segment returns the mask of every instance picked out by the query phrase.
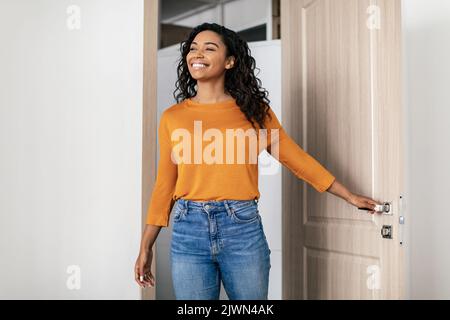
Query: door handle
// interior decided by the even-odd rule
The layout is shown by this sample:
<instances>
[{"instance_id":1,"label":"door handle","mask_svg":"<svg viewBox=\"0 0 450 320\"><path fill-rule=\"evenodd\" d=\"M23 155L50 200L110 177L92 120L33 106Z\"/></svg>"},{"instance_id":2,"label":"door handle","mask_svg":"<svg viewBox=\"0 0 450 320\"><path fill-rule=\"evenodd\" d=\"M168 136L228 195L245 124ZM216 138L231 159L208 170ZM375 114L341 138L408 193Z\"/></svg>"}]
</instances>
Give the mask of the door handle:
<instances>
[{"instance_id":1,"label":"door handle","mask_svg":"<svg viewBox=\"0 0 450 320\"><path fill-rule=\"evenodd\" d=\"M392 202L384 202L383 204L379 205L375 205L375 212L381 213L384 215L393 215L393 209ZM371 211L371 209L367 208L357 208L360 210L364 210Z\"/></svg>"}]
</instances>

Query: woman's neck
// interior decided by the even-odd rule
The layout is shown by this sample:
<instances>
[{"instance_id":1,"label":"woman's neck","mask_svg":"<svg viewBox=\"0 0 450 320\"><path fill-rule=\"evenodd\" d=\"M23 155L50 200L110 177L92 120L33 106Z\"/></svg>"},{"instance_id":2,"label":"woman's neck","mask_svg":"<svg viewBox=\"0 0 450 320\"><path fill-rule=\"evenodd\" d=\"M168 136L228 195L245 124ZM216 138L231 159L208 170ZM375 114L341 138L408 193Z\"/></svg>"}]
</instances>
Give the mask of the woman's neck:
<instances>
[{"instance_id":1,"label":"woman's neck","mask_svg":"<svg viewBox=\"0 0 450 320\"><path fill-rule=\"evenodd\" d=\"M207 82L201 82L197 82L198 88L197 92L195 96L190 99L193 101L199 103L217 103L229 100L233 98L229 93L224 87L224 83L211 81Z\"/></svg>"},{"instance_id":2,"label":"woman's neck","mask_svg":"<svg viewBox=\"0 0 450 320\"><path fill-rule=\"evenodd\" d=\"M230 95L226 95L214 96L215 95L202 96L197 93L194 97L191 98L191 100L197 103L203 103L207 104L218 103L223 102L234 98Z\"/></svg>"}]
</instances>

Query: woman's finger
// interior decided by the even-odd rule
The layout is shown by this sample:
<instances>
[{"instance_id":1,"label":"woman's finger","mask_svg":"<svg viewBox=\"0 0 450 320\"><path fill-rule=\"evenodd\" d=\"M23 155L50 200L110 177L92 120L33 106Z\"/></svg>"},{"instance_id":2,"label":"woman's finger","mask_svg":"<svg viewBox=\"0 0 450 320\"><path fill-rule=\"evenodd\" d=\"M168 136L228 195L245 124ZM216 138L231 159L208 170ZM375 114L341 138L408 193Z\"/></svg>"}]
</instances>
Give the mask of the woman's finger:
<instances>
[{"instance_id":1,"label":"woman's finger","mask_svg":"<svg viewBox=\"0 0 450 320\"><path fill-rule=\"evenodd\" d=\"M135 280L138 281L139 281L139 269L137 264L136 264L135 268L134 272L135 270Z\"/></svg>"},{"instance_id":2,"label":"woman's finger","mask_svg":"<svg viewBox=\"0 0 450 320\"><path fill-rule=\"evenodd\" d=\"M153 276L154 275L151 275L150 279L149 282L150 280L150 285L153 286L155 285L155 280Z\"/></svg>"},{"instance_id":3,"label":"woman's finger","mask_svg":"<svg viewBox=\"0 0 450 320\"><path fill-rule=\"evenodd\" d=\"M141 263L139 266L139 272L138 270L139 276L139 281L142 287L146 287L144 286L146 285L145 278L144 268Z\"/></svg>"},{"instance_id":4,"label":"woman's finger","mask_svg":"<svg viewBox=\"0 0 450 320\"><path fill-rule=\"evenodd\" d=\"M377 204L373 201L368 201L368 207L373 211L375 211L376 207Z\"/></svg>"},{"instance_id":5,"label":"woman's finger","mask_svg":"<svg viewBox=\"0 0 450 320\"><path fill-rule=\"evenodd\" d=\"M145 286L152 285L153 285L152 281L153 275L149 272L147 272L143 277L143 281L142 281Z\"/></svg>"}]
</instances>

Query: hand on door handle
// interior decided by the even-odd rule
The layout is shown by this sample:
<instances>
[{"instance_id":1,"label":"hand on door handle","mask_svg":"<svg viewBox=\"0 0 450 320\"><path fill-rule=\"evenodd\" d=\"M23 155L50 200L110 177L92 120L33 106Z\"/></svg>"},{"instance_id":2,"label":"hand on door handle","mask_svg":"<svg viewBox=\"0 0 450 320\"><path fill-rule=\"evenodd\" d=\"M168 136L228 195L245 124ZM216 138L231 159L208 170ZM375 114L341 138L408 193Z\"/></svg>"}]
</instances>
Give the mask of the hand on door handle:
<instances>
[{"instance_id":1,"label":"hand on door handle","mask_svg":"<svg viewBox=\"0 0 450 320\"><path fill-rule=\"evenodd\" d=\"M376 212L379 213L380 206L384 205L370 198L363 196L354 194L349 198L348 202L353 205L357 207L361 210L366 210L370 212L372 214Z\"/></svg>"},{"instance_id":2,"label":"hand on door handle","mask_svg":"<svg viewBox=\"0 0 450 320\"><path fill-rule=\"evenodd\" d=\"M343 185L336 180L335 180L327 190L329 192L344 199L349 203L360 209L368 210L371 214L375 213L378 208L377 205L381 205L383 204L370 198L360 195L352 193Z\"/></svg>"},{"instance_id":3,"label":"hand on door handle","mask_svg":"<svg viewBox=\"0 0 450 320\"><path fill-rule=\"evenodd\" d=\"M373 210L378 213L385 214L391 214L391 204L388 202L383 203L385 204L379 204L375 205L374 209L370 209L361 207L358 207L359 210Z\"/></svg>"}]
</instances>

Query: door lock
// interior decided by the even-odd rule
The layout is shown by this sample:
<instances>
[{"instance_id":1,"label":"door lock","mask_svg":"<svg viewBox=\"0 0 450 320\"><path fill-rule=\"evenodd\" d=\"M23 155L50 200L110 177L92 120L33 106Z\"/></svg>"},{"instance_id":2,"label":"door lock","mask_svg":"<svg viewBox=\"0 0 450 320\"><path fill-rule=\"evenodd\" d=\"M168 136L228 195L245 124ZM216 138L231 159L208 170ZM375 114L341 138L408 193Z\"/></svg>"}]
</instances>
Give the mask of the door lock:
<instances>
[{"instance_id":1,"label":"door lock","mask_svg":"<svg viewBox=\"0 0 450 320\"><path fill-rule=\"evenodd\" d=\"M392 226L390 225L383 225L383 226L381 230L381 234L384 239L392 239Z\"/></svg>"}]
</instances>

